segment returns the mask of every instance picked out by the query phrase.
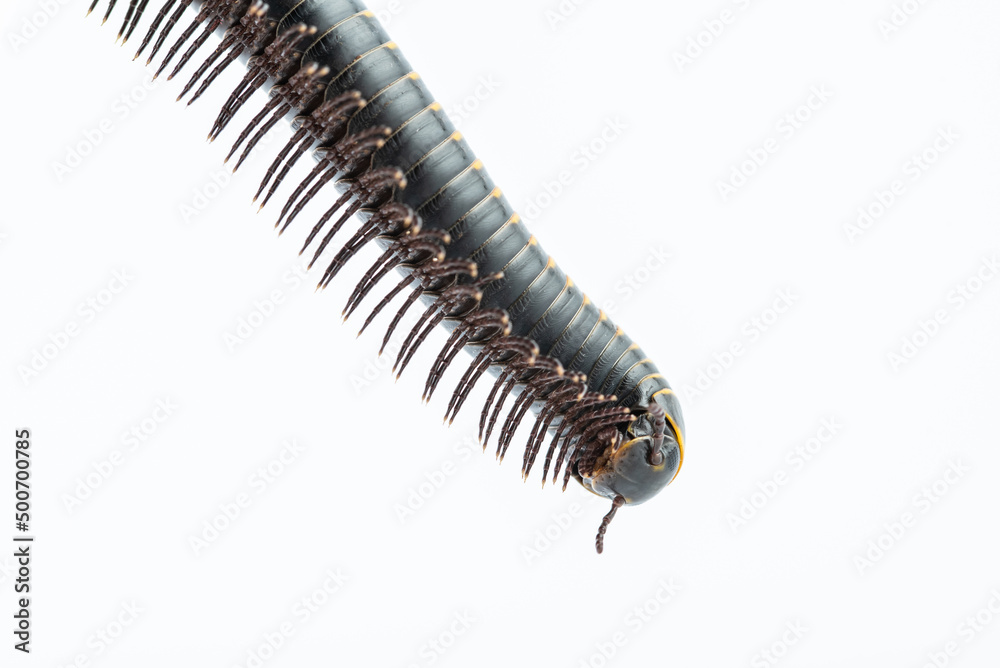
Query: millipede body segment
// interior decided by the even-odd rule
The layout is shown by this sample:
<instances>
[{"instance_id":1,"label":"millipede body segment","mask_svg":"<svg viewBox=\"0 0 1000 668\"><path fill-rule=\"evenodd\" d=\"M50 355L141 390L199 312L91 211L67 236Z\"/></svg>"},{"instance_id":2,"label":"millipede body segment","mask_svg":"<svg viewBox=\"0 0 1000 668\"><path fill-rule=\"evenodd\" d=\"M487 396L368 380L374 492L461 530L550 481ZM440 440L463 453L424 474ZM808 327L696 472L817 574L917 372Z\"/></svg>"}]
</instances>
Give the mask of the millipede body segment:
<instances>
[{"instance_id":1,"label":"millipede body segment","mask_svg":"<svg viewBox=\"0 0 1000 668\"><path fill-rule=\"evenodd\" d=\"M239 114L249 116L230 153L237 169L265 133L284 117L294 113L293 135L271 164L256 194L262 207L278 192L290 168L312 147L316 162L309 175L288 194L275 225L283 232L294 224L307 202L323 199L331 206L308 230L303 251L328 264L319 282L324 289L360 248L373 241L384 251L351 293L343 313L349 317L386 276L402 277L373 308L362 329L394 300L401 302L383 338L383 348L409 308L424 309L399 349L394 369L400 374L431 330L441 323L451 332L426 379L424 398L429 400L458 352L466 347L474 358L449 400L445 417L453 421L475 384L486 374L494 382L478 423L484 450L495 433L497 457L504 458L519 424L531 414L534 419L521 461L524 478L539 464L542 482L575 479L589 491L611 500L612 507L600 525L596 543L600 553L608 523L622 505L643 503L672 481L682 464L684 425L677 397L647 355L582 292L537 242L375 16L357 0L203 0L167 0L154 16L135 56L162 57L156 74L178 75L214 31L225 30L221 44L209 50L180 93L193 103L233 61L246 61L246 72L215 120L208 137L215 140ZM147 9L147 0L130 0L118 35L127 42ZM255 91L269 84L270 101L254 116L239 113ZM353 215L361 222L337 252L327 251L331 241ZM104 19L110 16L117 0L110 0Z\"/></svg>"}]
</instances>

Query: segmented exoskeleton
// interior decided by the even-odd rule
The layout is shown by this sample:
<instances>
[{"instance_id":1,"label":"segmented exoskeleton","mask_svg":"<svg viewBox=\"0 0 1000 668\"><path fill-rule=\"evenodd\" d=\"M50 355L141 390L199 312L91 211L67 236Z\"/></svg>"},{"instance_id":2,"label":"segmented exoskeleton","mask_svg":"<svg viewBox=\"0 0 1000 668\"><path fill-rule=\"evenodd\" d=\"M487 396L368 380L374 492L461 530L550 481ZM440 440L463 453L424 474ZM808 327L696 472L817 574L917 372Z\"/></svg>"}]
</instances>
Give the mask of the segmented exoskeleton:
<instances>
[{"instance_id":1,"label":"segmented exoskeleton","mask_svg":"<svg viewBox=\"0 0 1000 668\"><path fill-rule=\"evenodd\" d=\"M294 134L270 165L256 195L265 205L277 191L291 167L312 147L317 163L284 203L275 225L285 232L306 205L332 185L337 197L308 233L302 252L314 247L310 267L322 257L330 241L353 215L361 222L354 233L330 259L318 285L324 289L360 248L374 240L384 251L351 293L343 314L350 317L381 280L398 268L402 278L373 309L362 329L398 295L405 296L383 339L383 349L407 310L418 302L425 308L396 355L394 371L401 373L433 327L443 323L451 332L426 381L423 399L429 400L458 352L467 347L474 357L447 404L446 420L454 420L473 387L489 371L496 378L480 415L479 433L485 450L498 425L496 453L502 459L530 408L535 419L522 456L522 475L526 478L541 457L542 479L567 485L571 476L592 492L610 499L613 505L599 527L595 545L601 553L606 528L620 505L645 502L675 478L683 458L684 425L676 396L651 360L570 279L539 245L375 17L358 0L166 0L150 25L135 57L149 50L148 63L168 44L168 37L187 11L193 19L168 48L157 71L177 75L215 30L225 30L222 40L190 78L178 99L190 93L189 105L236 59L246 60L247 71L214 122L208 138L218 138L255 91L270 83L270 101L246 125L230 151L237 169L271 126L292 113ZM129 40L149 0L130 0L118 37ZM117 2L110 0L105 21Z\"/></svg>"}]
</instances>

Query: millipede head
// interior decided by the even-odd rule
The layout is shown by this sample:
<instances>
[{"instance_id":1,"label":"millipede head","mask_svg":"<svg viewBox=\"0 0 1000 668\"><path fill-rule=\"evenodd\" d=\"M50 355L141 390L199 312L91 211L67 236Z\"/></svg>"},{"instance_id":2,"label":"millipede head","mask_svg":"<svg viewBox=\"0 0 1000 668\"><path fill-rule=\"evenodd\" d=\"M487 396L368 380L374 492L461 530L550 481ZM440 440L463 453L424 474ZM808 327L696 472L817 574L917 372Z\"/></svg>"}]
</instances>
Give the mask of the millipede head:
<instances>
[{"instance_id":1,"label":"millipede head","mask_svg":"<svg viewBox=\"0 0 1000 668\"><path fill-rule=\"evenodd\" d=\"M578 458L572 475L589 491L610 499L621 496L626 504L633 505L647 501L670 483L680 466L680 447L672 426L667 424L663 409L655 403L650 403L645 409L633 410L632 421L616 426L614 435L602 429L592 436L585 434L581 441L600 441L600 447L590 448L587 454Z\"/></svg>"}]
</instances>

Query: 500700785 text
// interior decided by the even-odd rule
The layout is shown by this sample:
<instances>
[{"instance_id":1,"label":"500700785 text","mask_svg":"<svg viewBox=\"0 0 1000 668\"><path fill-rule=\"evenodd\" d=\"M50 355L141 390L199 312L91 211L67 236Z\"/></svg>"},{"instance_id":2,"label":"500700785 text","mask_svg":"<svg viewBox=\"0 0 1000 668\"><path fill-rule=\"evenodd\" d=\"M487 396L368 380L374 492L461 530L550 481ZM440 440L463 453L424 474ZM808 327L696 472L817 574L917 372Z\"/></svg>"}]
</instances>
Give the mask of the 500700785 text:
<instances>
[{"instance_id":1,"label":"500700785 text","mask_svg":"<svg viewBox=\"0 0 1000 668\"><path fill-rule=\"evenodd\" d=\"M14 580L14 591L17 596L16 603L14 635L16 639L14 648L25 653L30 652L31 631L30 626L30 579L31 545L32 537L15 535L13 539L15 545L13 553L17 564L17 576ZM15 432L15 529L23 533L29 530L31 517L30 510L30 430L22 429Z\"/></svg>"}]
</instances>

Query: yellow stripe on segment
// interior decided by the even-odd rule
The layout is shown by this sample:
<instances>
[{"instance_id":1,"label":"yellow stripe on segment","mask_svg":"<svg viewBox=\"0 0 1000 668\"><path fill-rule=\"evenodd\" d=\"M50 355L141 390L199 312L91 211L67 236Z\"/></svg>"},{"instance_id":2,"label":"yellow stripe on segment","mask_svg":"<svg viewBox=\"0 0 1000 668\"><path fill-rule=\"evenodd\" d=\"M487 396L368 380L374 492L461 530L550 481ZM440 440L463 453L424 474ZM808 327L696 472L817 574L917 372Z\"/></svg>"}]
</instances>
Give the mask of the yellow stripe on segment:
<instances>
[{"instance_id":1,"label":"yellow stripe on segment","mask_svg":"<svg viewBox=\"0 0 1000 668\"><path fill-rule=\"evenodd\" d=\"M417 169L437 151L447 144L455 137L453 136L442 141L430 149L406 170L405 174L409 175Z\"/></svg>"},{"instance_id":2,"label":"yellow stripe on segment","mask_svg":"<svg viewBox=\"0 0 1000 668\"><path fill-rule=\"evenodd\" d=\"M608 382L612 373L617 367L617 366L631 351L639 349L638 343L633 343L621 354L609 368L609 378L602 382L601 389L603 389L605 384ZM622 328L618 327L615 336L612 341L624 335ZM610 392L609 394L614 396L616 392ZM643 362L650 361L647 357ZM591 372L594 371L592 367ZM622 384L620 380L619 385ZM632 366L628 369L631 370Z\"/></svg>"},{"instance_id":3,"label":"yellow stripe on segment","mask_svg":"<svg viewBox=\"0 0 1000 668\"><path fill-rule=\"evenodd\" d=\"M550 351L556 350L566 333L584 310L586 303L586 297L584 297L584 301L578 308L576 312L553 343L550 349ZM567 289L572 285L572 281L567 277Z\"/></svg>"},{"instance_id":4,"label":"yellow stripe on segment","mask_svg":"<svg viewBox=\"0 0 1000 668\"><path fill-rule=\"evenodd\" d=\"M617 327L615 334L611 337L595 360L590 369L586 372L588 377L594 376L593 375L594 370L600 362L606 352L615 340L621 336L624 332L620 327ZM598 323L607 319L606 314L601 309L601 317Z\"/></svg>"},{"instance_id":5,"label":"yellow stripe on segment","mask_svg":"<svg viewBox=\"0 0 1000 668\"><path fill-rule=\"evenodd\" d=\"M364 10L343 19L329 28L322 34L315 38L313 45L314 46L331 33L335 31L342 25L350 21L360 17L373 18L375 14L370 10ZM306 51L307 54L312 49L311 45Z\"/></svg>"},{"instance_id":6,"label":"yellow stripe on segment","mask_svg":"<svg viewBox=\"0 0 1000 668\"><path fill-rule=\"evenodd\" d=\"M620 445L618 449L619 451L623 451L632 445L636 442L642 440L649 440L649 437L643 436L644 437L639 437L631 439Z\"/></svg>"},{"instance_id":7,"label":"yellow stripe on segment","mask_svg":"<svg viewBox=\"0 0 1000 668\"><path fill-rule=\"evenodd\" d=\"M388 90L398 84L408 79L408 75L405 75L391 82L381 89L375 92L371 97L366 100L366 103L370 105L375 100L378 98Z\"/></svg>"},{"instance_id":8,"label":"yellow stripe on segment","mask_svg":"<svg viewBox=\"0 0 1000 668\"><path fill-rule=\"evenodd\" d=\"M359 65L367 57L376 53L384 48L392 49L396 48L395 42L386 42L358 56L353 60L343 69L330 79L327 84L327 90L330 91L330 85L338 81L345 74Z\"/></svg>"},{"instance_id":9,"label":"yellow stripe on segment","mask_svg":"<svg viewBox=\"0 0 1000 668\"><path fill-rule=\"evenodd\" d=\"M474 212L481 206L491 199L492 195L487 195L475 205L446 230L450 233L457 227L470 215Z\"/></svg>"},{"instance_id":10,"label":"yellow stripe on segment","mask_svg":"<svg viewBox=\"0 0 1000 668\"><path fill-rule=\"evenodd\" d=\"M511 304L507 309L510 310L519 303L521 299L525 297L531 289L544 274L552 268L555 267L555 262L550 256L549 261L546 265L521 293ZM531 329L538 323L537 319ZM548 307L551 308L551 303ZM544 312L547 313L548 309Z\"/></svg>"},{"instance_id":11,"label":"yellow stripe on segment","mask_svg":"<svg viewBox=\"0 0 1000 668\"><path fill-rule=\"evenodd\" d=\"M593 335L597 330L601 321L599 320L595 322L587 336L579 348L568 366L570 369L574 366L576 361L580 356Z\"/></svg>"},{"instance_id":12,"label":"yellow stripe on segment","mask_svg":"<svg viewBox=\"0 0 1000 668\"><path fill-rule=\"evenodd\" d=\"M394 129L386 140L387 142L393 138L399 132L410 123L419 116L430 111L441 111L441 106L438 102L434 102L419 111L418 111L401 123L398 127ZM375 96L372 99L373 100L383 93L383 92L396 83L404 80L408 77L402 77L385 88L377 92ZM371 104L371 100L367 101Z\"/></svg>"},{"instance_id":13,"label":"yellow stripe on segment","mask_svg":"<svg viewBox=\"0 0 1000 668\"><path fill-rule=\"evenodd\" d=\"M653 362L649 357L635 363L627 369L612 392L613 395L617 395L623 384L627 378L629 373L638 366L643 364ZM645 376L635 383L636 389L645 379L652 377L662 377L662 375L658 373L653 373Z\"/></svg>"},{"instance_id":14,"label":"yellow stripe on segment","mask_svg":"<svg viewBox=\"0 0 1000 668\"><path fill-rule=\"evenodd\" d=\"M474 250L469 255L470 258L474 258L478 253L490 243L504 230L510 226L518 224L520 220L519 216L515 213L502 225Z\"/></svg>"},{"instance_id":15,"label":"yellow stripe on segment","mask_svg":"<svg viewBox=\"0 0 1000 668\"><path fill-rule=\"evenodd\" d=\"M482 166L480 161L476 160L475 162L462 170L423 202L415 208L418 213L425 207L434 200L471 170L476 170Z\"/></svg>"},{"instance_id":16,"label":"yellow stripe on segment","mask_svg":"<svg viewBox=\"0 0 1000 668\"><path fill-rule=\"evenodd\" d=\"M527 338L535 338L532 335L539 324L563 297L567 292L569 285L568 276L567 278L567 282L559 293L552 301L543 313L532 325L527 334ZM548 269L556 265L554 262L545 269Z\"/></svg>"},{"instance_id":17,"label":"yellow stripe on segment","mask_svg":"<svg viewBox=\"0 0 1000 668\"><path fill-rule=\"evenodd\" d=\"M684 456L684 447L683 436L676 423L669 413L665 413L665 417L672 427L677 438L679 453L679 461L677 470L674 475L668 483L668 486L676 478L680 471L683 464Z\"/></svg>"}]
</instances>

